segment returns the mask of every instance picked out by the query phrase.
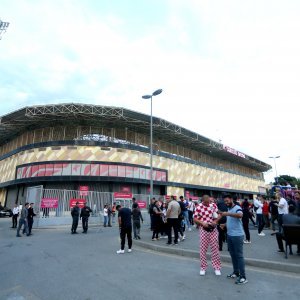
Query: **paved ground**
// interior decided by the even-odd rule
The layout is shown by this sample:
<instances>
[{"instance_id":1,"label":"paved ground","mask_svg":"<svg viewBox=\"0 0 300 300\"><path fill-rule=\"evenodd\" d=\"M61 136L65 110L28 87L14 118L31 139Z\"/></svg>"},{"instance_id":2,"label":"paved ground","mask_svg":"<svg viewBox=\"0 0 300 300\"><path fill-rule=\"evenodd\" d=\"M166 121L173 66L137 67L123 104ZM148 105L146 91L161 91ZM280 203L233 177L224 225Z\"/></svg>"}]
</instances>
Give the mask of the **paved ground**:
<instances>
[{"instance_id":1,"label":"paved ground","mask_svg":"<svg viewBox=\"0 0 300 300\"><path fill-rule=\"evenodd\" d=\"M168 255L157 254L134 246L134 252L118 255L114 253L119 247L118 228L91 227L88 234L71 235L69 227L62 227L55 229L43 229L35 230L33 236L29 237L16 238L14 230L8 228L10 224L7 220L0 219L0 250L1 262L0 285L0 299L7 300L38 299L61 300L124 299L193 299L201 297L201 299L241 299L249 300L258 297L275 300L287 297L291 300L300 299L299 282L300 278L299 274L277 273L253 268L248 270L249 283L244 286L237 286L232 281L225 278L225 274L231 271L231 267L226 264L223 269L223 276L217 278L211 271L204 277L199 276L199 264L197 260Z\"/></svg>"}]
</instances>

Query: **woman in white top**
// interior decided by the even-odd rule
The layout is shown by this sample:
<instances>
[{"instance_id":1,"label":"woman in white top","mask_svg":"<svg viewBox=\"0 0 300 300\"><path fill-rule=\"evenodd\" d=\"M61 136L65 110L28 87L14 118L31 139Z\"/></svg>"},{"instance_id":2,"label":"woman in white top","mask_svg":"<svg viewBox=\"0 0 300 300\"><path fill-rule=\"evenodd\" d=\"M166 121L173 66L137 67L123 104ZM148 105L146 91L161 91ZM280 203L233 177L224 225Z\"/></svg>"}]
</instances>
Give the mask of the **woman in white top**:
<instances>
[{"instance_id":1,"label":"woman in white top","mask_svg":"<svg viewBox=\"0 0 300 300\"><path fill-rule=\"evenodd\" d=\"M108 223L108 205L105 205L104 208L103 212L104 222L104 227L107 227Z\"/></svg>"}]
</instances>

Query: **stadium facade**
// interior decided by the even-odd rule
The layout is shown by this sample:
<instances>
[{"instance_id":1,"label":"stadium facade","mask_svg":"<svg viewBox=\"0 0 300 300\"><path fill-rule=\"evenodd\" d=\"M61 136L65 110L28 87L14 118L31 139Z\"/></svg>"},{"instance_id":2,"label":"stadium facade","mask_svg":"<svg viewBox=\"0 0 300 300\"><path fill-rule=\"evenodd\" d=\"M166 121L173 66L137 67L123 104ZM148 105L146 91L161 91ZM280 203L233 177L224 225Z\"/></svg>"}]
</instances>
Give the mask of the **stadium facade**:
<instances>
[{"instance_id":1,"label":"stadium facade","mask_svg":"<svg viewBox=\"0 0 300 300\"><path fill-rule=\"evenodd\" d=\"M88 186L89 191L108 192L130 192L136 194L149 194L150 174L150 116L123 108L71 103L26 107L1 117L0 122L0 201L10 208L14 202L23 203L28 187L41 185L45 188L77 190L82 186ZM269 170L271 166L252 157L160 118L153 117L153 175L155 195L173 195L200 196L206 193L216 197L225 192L235 193L242 197L250 198L265 187L263 172Z\"/></svg>"}]
</instances>

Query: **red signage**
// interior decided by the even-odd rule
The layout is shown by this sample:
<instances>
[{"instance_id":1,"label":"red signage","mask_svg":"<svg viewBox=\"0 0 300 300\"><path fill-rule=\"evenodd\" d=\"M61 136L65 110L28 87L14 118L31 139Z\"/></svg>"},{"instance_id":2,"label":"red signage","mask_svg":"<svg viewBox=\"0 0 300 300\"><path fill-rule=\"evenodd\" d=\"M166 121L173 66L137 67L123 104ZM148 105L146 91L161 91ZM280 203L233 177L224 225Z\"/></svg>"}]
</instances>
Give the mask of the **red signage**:
<instances>
[{"instance_id":1,"label":"red signage","mask_svg":"<svg viewBox=\"0 0 300 300\"><path fill-rule=\"evenodd\" d=\"M70 199L69 206L70 204L70 208L73 208L76 204L76 202L79 202L79 205L77 205L81 208L83 208L86 202L86 200L84 199Z\"/></svg>"},{"instance_id":2,"label":"red signage","mask_svg":"<svg viewBox=\"0 0 300 300\"><path fill-rule=\"evenodd\" d=\"M135 202L137 203L139 208L142 209L146 209L147 207L147 202L146 201L138 200Z\"/></svg>"},{"instance_id":3,"label":"red signage","mask_svg":"<svg viewBox=\"0 0 300 300\"><path fill-rule=\"evenodd\" d=\"M131 191L131 190L130 186L121 186L121 192L124 193L130 193Z\"/></svg>"},{"instance_id":4,"label":"red signage","mask_svg":"<svg viewBox=\"0 0 300 300\"><path fill-rule=\"evenodd\" d=\"M58 207L58 203L59 199L55 198L42 198L41 201L41 208L56 208Z\"/></svg>"},{"instance_id":5,"label":"red signage","mask_svg":"<svg viewBox=\"0 0 300 300\"><path fill-rule=\"evenodd\" d=\"M79 186L80 196L88 196L89 188L89 186Z\"/></svg>"},{"instance_id":6,"label":"red signage","mask_svg":"<svg viewBox=\"0 0 300 300\"><path fill-rule=\"evenodd\" d=\"M246 155L245 154L234 149L228 146L224 145L223 146L223 150L225 150L225 151L237 156L244 158L246 158Z\"/></svg>"},{"instance_id":7,"label":"red signage","mask_svg":"<svg viewBox=\"0 0 300 300\"><path fill-rule=\"evenodd\" d=\"M132 193L126 193L118 192L114 192L114 198L121 199L131 199L133 197Z\"/></svg>"}]
</instances>

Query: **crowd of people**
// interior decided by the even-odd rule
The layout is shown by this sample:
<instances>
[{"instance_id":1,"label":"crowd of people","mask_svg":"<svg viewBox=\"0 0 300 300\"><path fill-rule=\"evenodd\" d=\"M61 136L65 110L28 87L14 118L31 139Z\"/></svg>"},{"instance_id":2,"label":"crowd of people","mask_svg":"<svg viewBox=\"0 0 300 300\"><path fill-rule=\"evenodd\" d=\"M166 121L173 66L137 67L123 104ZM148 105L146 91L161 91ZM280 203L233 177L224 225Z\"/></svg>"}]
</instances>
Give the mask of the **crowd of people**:
<instances>
[{"instance_id":1,"label":"crowd of people","mask_svg":"<svg viewBox=\"0 0 300 300\"><path fill-rule=\"evenodd\" d=\"M283 224L300 224L300 193L295 193L294 198L285 199L279 191L272 198L261 195L257 195L253 202L246 199L241 200L234 196L224 195L222 199L215 199L207 195L203 196L200 202L180 196L178 200L176 196L161 200L152 199L148 209L150 217L150 228L152 232L152 242L163 238L167 239L166 245L176 245L186 239L186 231L191 231L195 228L199 229L200 269L200 275L204 276L208 267L207 260L207 253L209 246L211 250L211 262L216 276L221 275L221 266L220 253L223 249L223 244L227 241L227 247L232 259L233 272L226 277L236 279L236 284L243 284L247 283L243 253L243 245L251 243L249 225L250 221L257 229L257 234L261 237L265 236L264 229L270 229L271 235L276 235L279 252L284 252L283 243L284 238ZM124 255L126 236L128 241L128 253L132 252L132 228L134 240L141 239L141 225L144 221L141 211L135 198L132 198L132 208L123 207L114 203L105 205L103 211L103 227L111 227L117 214L120 232L121 247L116 253ZM23 225L23 234L31 235L34 214L33 203L26 203L21 211L16 204L13 210L12 228L17 228L17 237L21 237L20 232ZM88 232L88 220L93 210L85 203L83 207L79 208L79 202L76 202L76 206L72 208L71 213L73 219L71 233L76 235L79 220L82 219L83 234ZM296 252L300 255L300 244ZM293 251L290 246L290 254Z\"/></svg>"}]
</instances>

